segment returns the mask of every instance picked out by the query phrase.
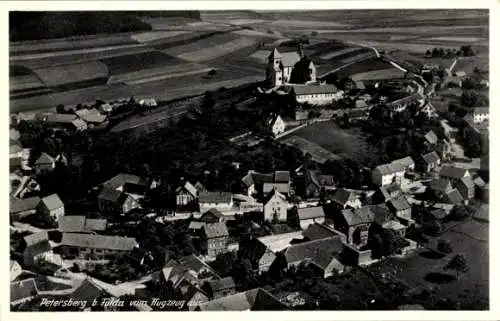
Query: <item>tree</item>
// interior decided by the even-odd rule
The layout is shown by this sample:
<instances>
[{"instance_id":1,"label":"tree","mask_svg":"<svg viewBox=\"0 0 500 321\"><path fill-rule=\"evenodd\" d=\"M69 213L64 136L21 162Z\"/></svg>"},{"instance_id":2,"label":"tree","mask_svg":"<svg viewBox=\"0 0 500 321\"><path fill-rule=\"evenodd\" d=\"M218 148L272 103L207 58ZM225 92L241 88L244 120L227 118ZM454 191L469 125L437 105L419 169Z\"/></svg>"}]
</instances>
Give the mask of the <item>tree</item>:
<instances>
[{"instance_id":1,"label":"tree","mask_svg":"<svg viewBox=\"0 0 500 321\"><path fill-rule=\"evenodd\" d=\"M463 105L467 107L475 107L484 106L488 104L488 98L482 95L476 91L474 90L464 90L462 94L460 100Z\"/></svg>"},{"instance_id":2,"label":"tree","mask_svg":"<svg viewBox=\"0 0 500 321\"><path fill-rule=\"evenodd\" d=\"M432 218L427 220L423 223L423 229L424 233L428 235L435 236L440 234L442 228L441 223L436 219Z\"/></svg>"},{"instance_id":3,"label":"tree","mask_svg":"<svg viewBox=\"0 0 500 321\"><path fill-rule=\"evenodd\" d=\"M65 108L63 104L58 104L56 107L56 112L59 113L65 113Z\"/></svg>"},{"instance_id":4,"label":"tree","mask_svg":"<svg viewBox=\"0 0 500 321\"><path fill-rule=\"evenodd\" d=\"M464 220L470 216L470 214L466 207L462 205L458 205L454 207L450 214L450 218L460 221Z\"/></svg>"},{"instance_id":5,"label":"tree","mask_svg":"<svg viewBox=\"0 0 500 321\"><path fill-rule=\"evenodd\" d=\"M215 76L217 73L216 69L211 69L208 73L209 76Z\"/></svg>"},{"instance_id":6,"label":"tree","mask_svg":"<svg viewBox=\"0 0 500 321\"><path fill-rule=\"evenodd\" d=\"M468 271L468 262L466 258L463 254L457 254L452 258L444 268L446 270L455 270L457 274L457 279L460 272L464 273Z\"/></svg>"},{"instance_id":7,"label":"tree","mask_svg":"<svg viewBox=\"0 0 500 321\"><path fill-rule=\"evenodd\" d=\"M213 93L209 91L207 91L204 96L202 101L201 110L204 112L212 109L215 105L215 100L213 96Z\"/></svg>"},{"instance_id":8,"label":"tree","mask_svg":"<svg viewBox=\"0 0 500 321\"><path fill-rule=\"evenodd\" d=\"M437 250L440 252L447 254L451 253L452 251L452 247L450 242L446 240L442 239L441 238L438 242L437 246Z\"/></svg>"}]
</instances>

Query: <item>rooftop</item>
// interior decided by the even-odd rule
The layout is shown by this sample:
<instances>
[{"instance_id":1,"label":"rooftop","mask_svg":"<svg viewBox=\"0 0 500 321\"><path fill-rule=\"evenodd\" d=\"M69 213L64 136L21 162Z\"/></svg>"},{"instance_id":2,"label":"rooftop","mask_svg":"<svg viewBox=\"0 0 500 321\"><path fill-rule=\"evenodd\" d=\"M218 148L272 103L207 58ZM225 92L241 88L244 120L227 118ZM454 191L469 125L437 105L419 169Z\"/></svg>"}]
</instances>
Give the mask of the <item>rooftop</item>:
<instances>
[{"instance_id":1,"label":"rooftop","mask_svg":"<svg viewBox=\"0 0 500 321\"><path fill-rule=\"evenodd\" d=\"M342 210L342 215L349 226L356 226L362 224L368 224L374 222L375 215L373 211L371 206L365 206L358 209L350 209Z\"/></svg>"},{"instance_id":2,"label":"rooftop","mask_svg":"<svg viewBox=\"0 0 500 321\"><path fill-rule=\"evenodd\" d=\"M336 86L332 85L294 85L293 87L292 85L294 91L296 95L302 95L321 94L329 94L338 92L339 90Z\"/></svg>"},{"instance_id":3,"label":"rooftop","mask_svg":"<svg viewBox=\"0 0 500 321\"><path fill-rule=\"evenodd\" d=\"M415 164L413 160L410 156L409 156L399 159L393 161L392 164L396 163L399 164L404 165L402 166L406 167L410 166L415 165Z\"/></svg>"},{"instance_id":4,"label":"rooftop","mask_svg":"<svg viewBox=\"0 0 500 321\"><path fill-rule=\"evenodd\" d=\"M436 163L441 160L440 159L438 155L435 151L432 151L432 152L422 155L422 159L423 159L425 163L430 164Z\"/></svg>"},{"instance_id":5,"label":"rooftop","mask_svg":"<svg viewBox=\"0 0 500 321\"><path fill-rule=\"evenodd\" d=\"M40 197L34 197L26 198L22 199L14 198L10 197L10 213L12 214L19 213L27 211L31 211L36 210L36 209L39 204L41 200Z\"/></svg>"},{"instance_id":6,"label":"rooftop","mask_svg":"<svg viewBox=\"0 0 500 321\"><path fill-rule=\"evenodd\" d=\"M400 164L402 163L392 163L380 165L373 169L379 171L382 175L393 174L399 172L404 172L404 165Z\"/></svg>"},{"instance_id":7,"label":"rooftop","mask_svg":"<svg viewBox=\"0 0 500 321\"><path fill-rule=\"evenodd\" d=\"M201 311L237 311L280 310L287 310L287 307L275 297L265 290L260 288L256 288L248 291L242 292L227 296L201 304L199 307Z\"/></svg>"},{"instance_id":8,"label":"rooftop","mask_svg":"<svg viewBox=\"0 0 500 321\"><path fill-rule=\"evenodd\" d=\"M338 235L334 230L334 229L324 224L315 223L310 225L307 229L302 232L303 236L309 239L310 240L314 240L321 239Z\"/></svg>"},{"instance_id":9,"label":"rooftop","mask_svg":"<svg viewBox=\"0 0 500 321\"><path fill-rule=\"evenodd\" d=\"M137 243L135 238L124 237L118 236L108 236L88 234L70 233L63 233L61 243L61 245L80 247L87 248L103 249L116 250L129 251L136 247Z\"/></svg>"},{"instance_id":10,"label":"rooftop","mask_svg":"<svg viewBox=\"0 0 500 321\"><path fill-rule=\"evenodd\" d=\"M218 223L213 223L205 224L203 227L204 232L208 239L209 238L213 238L229 236L229 234L225 223L220 222Z\"/></svg>"},{"instance_id":11,"label":"rooftop","mask_svg":"<svg viewBox=\"0 0 500 321\"><path fill-rule=\"evenodd\" d=\"M388 201L389 205L393 208L398 211L400 210L404 210L410 208L411 208L411 206L407 200L406 197L402 196L399 196L395 198Z\"/></svg>"},{"instance_id":12,"label":"rooftop","mask_svg":"<svg viewBox=\"0 0 500 321\"><path fill-rule=\"evenodd\" d=\"M199 195L199 203L230 203L232 199L232 194L229 192L200 192Z\"/></svg>"},{"instance_id":13,"label":"rooftop","mask_svg":"<svg viewBox=\"0 0 500 321\"><path fill-rule=\"evenodd\" d=\"M467 175L468 170L464 168L461 168L448 165L444 165L446 166L443 166L439 174L440 176L455 179L459 179Z\"/></svg>"},{"instance_id":14,"label":"rooftop","mask_svg":"<svg viewBox=\"0 0 500 321\"><path fill-rule=\"evenodd\" d=\"M235 283L232 277L225 277L227 278L223 278L214 280L209 280L208 283L213 292L214 292L225 289L233 288L235 287Z\"/></svg>"},{"instance_id":15,"label":"rooftop","mask_svg":"<svg viewBox=\"0 0 500 321\"><path fill-rule=\"evenodd\" d=\"M316 207L312 207L300 208L296 211L298 211L299 220L304 220L316 218L325 217L325 214L322 206L318 206Z\"/></svg>"},{"instance_id":16,"label":"rooftop","mask_svg":"<svg viewBox=\"0 0 500 321\"><path fill-rule=\"evenodd\" d=\"M126 183L140 185L146 185L145 181L140 177L136 175L128 174L124 173L120 173L102 184L104 186L111 189L117 189L124 186Z\"/></svg>"},{"instance_id":17,"label":"rooftop","mask_svg":"<svg viewBox=\"0 0 500 321\"><path fill-rule=\"evenodd\" d=\"M61 200L57 194L52 194L41 199L41 202L45 205L48 210L53 210L58 209L64 206L64 205Z\"/></svg>"},{"instance_id":18,"label":"rooftop","mask_svg":"<svg viewBox=\"0 0 500 321\"><path fill-rule=\"evenodd\" d=\"M343 245L342 241L339 235L338 236L330 237L327 238L314 240L292 245L286 249L285 254L288 263L294 263L299 262L310 259L313 260L320 255L333 255L342 251Z\"/></svg>"}]
</instances>

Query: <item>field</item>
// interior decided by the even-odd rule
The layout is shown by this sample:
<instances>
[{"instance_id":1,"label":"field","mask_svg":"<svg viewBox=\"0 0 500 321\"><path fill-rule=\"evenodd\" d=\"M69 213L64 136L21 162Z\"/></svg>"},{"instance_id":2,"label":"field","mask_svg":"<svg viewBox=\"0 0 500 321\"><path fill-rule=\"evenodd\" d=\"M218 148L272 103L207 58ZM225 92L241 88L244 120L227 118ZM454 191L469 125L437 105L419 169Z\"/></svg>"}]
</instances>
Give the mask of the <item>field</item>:
<instances>
[{"instance_id":1,"label":"field","mask_svg":"<svg viewBox=\"0 0 500 321\"><path fill-rule=\"evenodd\" d=\"M351 79L354 81L377 80L380 79L399 79L404 77L405 73L402 71L396 68L392 68L388 69L385 69L370 71L359 73L352 75Z\"/></svg>"},{"instance_id":2,"label":"field","mask_svg":"<svg viewBox=\"0 0 500 321\"><path fill-rule=\"evenodd\" d=\"M355 10L349 11L268 12L241 11L201 12L201 21L196 17L140 17L141 21L152 25L152 30L90 36L78 36L50 40L10 42L10 65L29 71L24 74L10 74L11 111L54 108L58 103L70 105L102 99L114 99L138 95L162 99L187 95L218 86L230 87L243 81L259 81L264 79L266 62L269 51L276 47L281 51L296 50L298 36L310 35L310 45L304 45L304 52L316 63L319 77L332 72L352 76L358 79L374 77L392 77L397 72L374 58L374 53L368 49L358 49L359 44L369 44L389 49L404 50L418 56L434 46L457 48L458 44L476 43L482 54L486 52L484 43L488 36L487 14L483 11L456 12L452 11L392 11ZM213 68L222 74L216 77L205 77ZM456 67L468 70L473 67L465 63ZM68 82L79 85L68 86Z\"/></svg>"},{"instance_id":3,"label":"field","mask_svg":"<svg viewBox=\"0 0 500 321\"><path fill-rule=\"evenodd\" d=\"M313 160L320 163L324 163L328 161L338 160L340 157L326 149L308 140L296 135L291 135L293 136L288 136L281 140L283 143L297 148L303 152L303 154L310 154Z\"/></svg>"},{"instance_id":4,"label":"field","mask_svg":"<svg viewBox=\"0 0 500 321\"><path fill-rule=\"evenodd\" d=\"M370 146L367 145L362 137L362 134L356 129L345 130L340 128L332 121L328 121L324 122L319 122L301 129L296 132L295 135L325 149L341 158L347 158L357 160L363 163L369 162L370 156Z\"/></svg>"},{"instance_id":5,"label":"field","mask_svg":"<svg viewBox=\"0 0 500 321\"><path fill-rule=\"evenodd\" d=\"M473 219L453 228L435 239L447 239L451 244L453 253L441 258L430 257L425 254L426 250L405 259L398 259L384 263L382 271L392 271L394 266L399 266L397 276L413 287L432 287L436 289L436 297L450 297L454 300L466 303L476 303L475 309L488 309L489 273L488 224ZM464 254L468 262L469 271L458 276L458 279L445 282L446 278L441 276L441 284L434 282L428 277L434 273L440 275L451 275L454 279L457 275L452 271L447 271L443 269L452 256L458 253Z\"/></svg>"}]
</instances>

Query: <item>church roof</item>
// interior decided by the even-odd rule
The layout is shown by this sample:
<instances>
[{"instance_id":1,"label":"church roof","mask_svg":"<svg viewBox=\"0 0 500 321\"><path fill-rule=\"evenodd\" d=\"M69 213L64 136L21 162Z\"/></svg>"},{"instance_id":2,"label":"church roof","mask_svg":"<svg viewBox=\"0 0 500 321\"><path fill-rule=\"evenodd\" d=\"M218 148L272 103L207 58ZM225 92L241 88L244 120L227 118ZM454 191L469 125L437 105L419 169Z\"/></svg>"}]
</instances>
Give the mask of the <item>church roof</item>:
<instances>
[{"instance_id":1,"label":"church roof","mask_svg":"<svg viewBox=\"0 0 500 321\"><path fill-rule=\"evenodd\" d=\"M282 58L282 56L276 48L275 49L271 51L269 58L271 59L275 59Z\"/></svg>"},{"instance_id":2,"label":"church roof","mask_svg":"<svg viewBox=\"0 0 500 321\"><path fill-rule=\"evenodd\" d=\"M281 62L284 68L285 67L293 67L299 60L300 62L300 55L296 52L288 52L280 54L282 57Z\"/></svg>"}]
</instances>

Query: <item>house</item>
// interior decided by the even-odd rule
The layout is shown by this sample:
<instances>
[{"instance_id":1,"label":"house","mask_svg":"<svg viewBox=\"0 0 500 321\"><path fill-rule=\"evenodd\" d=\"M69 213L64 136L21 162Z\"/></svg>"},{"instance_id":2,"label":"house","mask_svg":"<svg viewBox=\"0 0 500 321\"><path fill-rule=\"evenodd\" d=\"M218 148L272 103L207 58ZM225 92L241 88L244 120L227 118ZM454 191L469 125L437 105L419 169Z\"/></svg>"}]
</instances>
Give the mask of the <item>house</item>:
<instances>
[{"instance_id":1,"label":"house","mask_svg":"<svg viewBox=\"0 0 500 321\"><path fill-rule=\"evenodd\" d=\"M445 210L446 209L438 208L434 208L436 209L431 209L429 213L433 217L437 220L440 221L444 220L450 213Z\"/></svg>"},{"instance_id":2,"label":"house","mask_svg":"<svg viewBox=\"0 0 500 321\"><path fill-rule=\"evenodd\" d=\"M38 206L42 200L38 197L33 197L21 199L11 197L10 200L10 209L9 207L11 221L17 221L22 218L34 214L36 214Z\"/></svg>"},{"instance_id":3,"label":"house","mask_svg":"<svg viewBox=\"0 0 500 321\"><path fill-rule=\"evenodd\" d=\"M275 116L271 116L267 124L270 130L273 134L275 136L276 136L284 132L285 130L286 125L280 115L273 115Z\"/></svg>"},{"instance_id":4,"label":"house","mask_svg":"<svg viewBox=\"0 0 500 321\"><path fill-rule=\"evenodd\" d=\"M34 277L29 279L27 279L10 283L10 305L15 306L30 300L38 296L38 291Z\"/></svg>"},{"instance_id":5,"label":"house","mask_svg":"<svg viewBox=\"0 0 500 321\"><path fill-rule=\"evenodd\" d=\"M302 233L305 239L312 241L331 237L340 236L341 238L345 237L341 232L336 230L331 226L327 225L324 223L314 223L310 225L309 225Z\"/></svg>"},{"instance_id":6,"label":"house","mask_svg":"<svg viewBox=\"0 0 500 321\"><path fill-rule=\"evenodd\" d=\"M199 182L196 182L194 186L198 193L200 192L204 192L208 191L202 183L198 181ZM237 164L238 164L239 163L233 162L233 164ZM239 169L239 165L236 165L238 166L238 168L235 169Z\"/></svg>"},{"instance_id":7,"label":"house","mask_svg":"<svg viewBox=\"0 0 500 321\"><path fill-rule=\"evenodd\" d=\"M146 98L148 99L142 99L139 101L139 105L149 107L156 107L158 105L155 99L151 98Z\"/></svg>"},{"instance_id":8,"label":"house","mask_svg":"<svg viewBox=\"0 0 500 321\"><path fill-rule=\"evenodd\" d=\"M194 310L203 311L271 311L288 310L287 306L283 304L280 300L262 288L254 289L222 297L218 299L209 301L198 305Z\"/></svg>"},{"instance_id":9,"label":"house","mask_svg":"<svg viewBox=\"0 0 500 321\"><path fill-rule=\"evenodd\" d=\"M212 268L196 255L190 254L192 255L184 256L177 260L182 267L194 273L196 277L200 282L206 280L214 278L221 278L217 274Z\"/></svg>"},{"instance_id":10,"label":"house","mask_svg":"<svg viewBox=\"0 0 500 321\"><path fill-rule=\"evenodd\" d=\"M50 263L52 263L58 266L62 266L62 260L59 255L53 253L52 247L47 239L43 241L39 242L31 245L26 248L23 253L23 261L24 265L30 267L34 265L36 261L40 259Z\"/></svg>"},{"instance_id":11,"label":"house","mask_svg":"<svg viewBox=\"0 0 500 321\"><path fill-rule=\"evenodd\" d=\"M251 170L242 178L242 182L246 190L247 196L252 196L258 193L259 191L263 191L263 187L264 183L272 183L274 180L274 174L264 174Z\"/></svg>"},{"instance_id":12,"label":"house","mask_svg":"<svg viewBox=\"0 0 500 321\"><path fill-rule=\"evenodd\" d=\"M273 49L268 57L268 62L266 72L266 81L270 87L278 87L290 83L292 74L296 68L307 68L309 73L310 79L312 82L316 81L316 68L313 62L305 59L301 48L298 48L298 51L280 53L276 48Z\"/></svg>"},{"instance_id":13,"label":"house","mask_svg":"<svg viewBox=\"0 0 500 321\"><path fill-rule=\"evenodd\" d=\"M239 244L239 251L242 251L250 261L254 269L259 273L268 271L276 256L267 246L258 239L252 236L248 238L241 238Z\"/></svg>"},{"instance_id":14,"label":"house","mask_svg":"<svg viewBox=\"0 0 500 321\"><path fill-rule=\"evenodd\" d=\"M429 145L436 145L438 142L438 138L434 131L431 130L425 134L424 137L425 143Z\"/></svg>"},{"instance_id":15,"label":"house","mask_svg":"<svg viewBox=\"0 0 500 321\"><path fill-rule=\"evenodd\" d=\"M196 200L198 196L198 192L196 188L189 182L187 182L182 186L177 188L176 191L176 203L179 207L180 206L186 205Z\"/></svg>"},{"instance_id":16,"label":"house","mask_svg":"<svg viewBox=\"0 0 500 321\"><path fill-rule=\"evenodd\" d=\"M442 198L446 194L450 192L453 188L451 183L450 180L442 178L438 178L440 179L435 179L431 181L429 187L430 189L437 198Z\"/></svg>"},{"instance_id":17,"label":"house","mask_svg":"<svg viewBox=\"0 0 500 321\"><path fill-rule=\"evenodd\" d=\"M40 156L35 162L34 168L36 173L40 174L52 171L55 167L55 162L54 158L49 155L48 154L43 152Z\"/></svg>"},{"instance_id":18,"label":"house","mask_svg":"<svg viewBox=\"0 0 500 321\"><path fill-rule=\"evenodd\" d=\"M307 110L296 110L295 114L294 115L294 119L297 121L303 121L308 119L309 115L309 111Z\"/></svg>"},{"instance_id":19,"label":"house","mask_svg":"<svg viewBox=\"0 0 500 321\"><path fill-rule=\"evenodd\" d=\"M53 127L64 129L70 129L72 130L76 128L73 125L73 121L77 119L77 116L72 114L51 113L42 117L42 120L48 124Z\"/></svg>"},{"instance_id":20,"label":"house","mask_svg":"<svg viewBox=\"0 0 500 321\"><path fill-rule=\"evenodd\" d=\"M482 191L486 186L486 184L483 179L479 176L478 176L473 180L475 187L475 197L480 199L481 197Z\"/></svg>"},{"instance_id":21,"label":"house","mask_svg":"<svg viewBox=\"0 0 500 321\"><path fill-rule=\"evenodd\" d=\"M215 223L220 223L225 221L225 217L224 216L221 212L214 208L212 208L201 215L201 216L198 220L203 223L208 223L206 224Z\"/></svg>"},{"instance_id":22,"label":"house","mask_svg":"<svg viewBox=\"0 0 500 321\"><path fill-rule=\"evenodd\" d=\"M172 290L179 291L183 294L187 292L192 285L198 286L198 281L194 273L191 271L182 267L178 262L171 260L166 263L164 268L154 275L154 281L158 289L160 289L159 294L163 297L167 297L172 295Z\"/></svg>"},{"instance_id":23,"label":"house","mask_svg":"<svg viewBox=\"0 0 500 321\"><path fill-rule=\"evenodd\" d=\"M469 171L467 169L463 168L456 167L449 165L444 165L439 173L439 176L445 178L449 179L452 181L456 181L462 178L469 177L471 176Z\"/></svg>"},{"instance_id":24,"label":"house","mask_svg":"<svg viewBox=\"0 0 500 321\"><path fill-rule=\"evenodd\" d=\"M229 192L200 192L198 196L198 201L201 214L213 208L220 210L229 210L232 208L233 204L232 194Z\"/></svg>"},{"instance_id":25,"label":"house","mask_svg":"<svg viewBox=\"0 0 500 321\"><path fill-rule=\"evenodd\" d=\"M26 247L26 248L39 243L50 240L49 239L48 232L46 231L42 231L44 232L37 232L32 234L26 235L27 236L23 237L23 241Z\"/></svg>"},{"instance_id":26,"label":"house","mask_svg":"<svg viewBox=\"0 0 500 321\"><path fill-rule=\"evenodd\" d=\"M464 200L462 196L459 191L455 188L454 189L447 193L444 199L445 202L449 204L458 205L456 204L461 204Z\"/></svg>"},{"instance_id":27,"label":"house","mask_svg":"<svg viewBox=\"0 0 500 321\"><path fill-rule=\"evenodd\" d=\"M190 285L187 290L183 298L185 302L185 307L187 307L189 311L194 311L198 306L202 304L210 301L210 300L207 294L199 288L195 286L191 285Z\"/></svg>"},{"instance_id":28,"label":"house","mask_svg":"<svg viewBox=\"0 0 500 321\"><path fill-rule=\"evenodd\" d=\"M440 157L443 161L448 160L449 160L452 154L452 147L450 142L446 139L443 139L439 141L437 147L436 146L436 151Z\"/></svg>"},{"instance_id":29,"label":"house","mask_svg":"<svg viewBox=\"0 0 500 321\"><path fill-rule=\"evenodd\" d=\"M10 282L13 282L22 272L22 268L18 262L14 260L10 260Z\"/></svg>"},{"instance_id":30,"label":"house","mask_svg":"<svg viewBox=\"0 0 500 321\"><path fill-rule=\"evenodd\" d=\"M407 227L396 220L391 220L387 222L385 222L382 226L382 228L385 230L391 230L396 232L399 236L404 238L406 233L406 229Z\"/></svg>"},{"instance_id":31,"label":"house","mask_svg":"<svg viewBox=\"0 0 500 321\"><path fill-rule=\"evenodd\" d=\"M102 186L106 188L115 190L136 196L141 196L145 194L149 188L148 182L139 176L125 173L121 173L102 183Z\"/></svg>"},{"instance_id":32,"label":"house","mask_svg":"<svg viewBox=\"0 0 500 321\"><path fill-rule=\"evenodd\" d=\"M368 119L370 113L366 110L354 109L356 110L350 110L346 112L345 113L348 119L349 119L349 123L354 123L358 121L362 121ZM361 108L366 107L366 102L363 100L356 100L356 108Z\"/></svg>"},{"instance_id":33,"label":"house","mask_svg":"<svg viewBox=\"0 0 500 321\"><path fill-rule=\"evenodd\" d=\"M412 207L404 196L402 196L402 195L388 201L387 204L388 207L395 216L407 222L411 222L412 221L411 214L411 209Z\"/></svg>"},{"instance_id":34,"label":"house","mask_svg":"<svg viewBox=\"0 0 500 321\"><path fill-rule=\"evenodd\" d=\"M482 123L483 122L489 120L489 107L478 107L474 108L471 114L472 117L471 117L474 124Z\"/></svg>"},{"instance_id":35,"label":"house","mask_svg":"<svg viewBox=\"0 0 500 321\"><path fill-rule=\"evenodd\" d=\"M405 166L399 163L390 163L388 164L380 165L375 168L372 172L372 181L375 185L379 186L383 186L395 183L400 185L404 177L405 171Z\"/></svg>"},{"instance_id":36,"label":"house","mask_svg":"<svg viewBox=\"0 0 500 321\"><path fill-rule=\"evenodd\" d=\"M404 111L410 104L418 103L419 106L423 106L425 104L425 100L422 94L421 94L417 92L406 97L387 103L387 107L392 113L396 113Z\"/></svg>"},{"instance_id":37,"label":"house","mask_svg":"<svg viewBox=\"0 0 500 321\"><path fill-rule=\"evenodd\" d=\"M90 126L94 126L99 125L105 122L107 117L107 116L101 114L95 109L93 109L92 112L87 113L79 117L83 120Z\"/></svg>"},{"instance_id":38,"label":"house","mask_svg":"<svg viewBox=\"0 0 500 321\"><path fill-rule=\"evenodd\" d=\"M334 190L336 186L335 181L333 176L329 175L322 175L317 171L307 170L305 174L305 193L306 197L319 197L322 191L329 191Z\"/></svg>"},{"instance_id":39,"label":"house","mask_svg":"<svg viewBox=\"0 0 500 321\"><path fill-rule=\"evenodd\" d=\"M334 206L339 209L354 208L360 208L362 205L360 200L357 196L355 192L346 190L347 189L337 189L331 200Z\"/></svg>"},{"instance_id":40,"label":"house","mask_svg":"<svg viewBox=\"0 0 500 321\"><path fill-rule=\"evenodd\" d=\"M440 123L443 129L444 129L444 133L445 137L450 141L448 142L454 143L457 136L458 136L459 132L460 131L456 128L449 125L447 120L442 120Z\"/></svg>"},{"instance_id":41,"label":"house","mask_svg":"<svg viewBox=\"0 0 500 321\"><path fill-rule=\"evenodd\" d=\"M397 184L392 184L390 185L382 186L377 189L374 194L372 198L372 203L375 204L384 203L402 194L402 190L400 188Z\"/></svg>"},{"instance_id":42,"label":"house","mask_svg":"<svg viewBox=\"0 0 500 321\"><path fill-rule=\"evenodd\" d=\"M429 153L421 155L420 167L421 171L426 172L430 172L436 170L441 163L441 160L438 155L435 151Z\"/></svg>"},{"instance_id":43,"label":"house","mask_svg":"<svg viewBox=\"0 0 500 321\"><path fill-rule=\"evenodd\" d=\"M346 243L355 245L361 247L367 243L368 239L368 229L375 220L375 214L371 206L364 206L364 207L353 209L346 209L340 212L342 214L334 218L335 229L343 233L346 237Z\"/></svg>"},{"instance_id":44,"label":"house","mask_svg":"<svg viewBox=\"0 0 500 321\"><path fill-rule=\"evenodd\" d=\"M93 300L99 301L105 298L110 299L119 297L121 293L117 291L116 287L112 285L91 277L86 277L81 283L69 296L72 300L79 301L93 302Z\"/></svg>"},{"instance_id":45,"label":"house","mask_svg":"<svg viewBox=\"0 0 500 321\"><path fill-rule=\"evenodd\" d=\"M454 185L459 192L463 198L465 200L469 200L474 198L475 196L475 186L473 180L469 177L464 177L460 179L454 184Z\"/></svg>"},{"instance_id":46,"label":"house","mask_svg":"<svg viewBox=\"0 0 500 321\"><path fill-rule=\"evenodd\" d=\"M63 204L61 200L57 194L53 194L42 198L40 202L38 207L40 212L45 215L48 215L52 217L57 221L62 217L64 216L65 212L64 204Z\"/></svg>"},{"instance_id":47,"label":"house","mask_svg":"<svg viewBox=\"0 0 500 321\"><path fill-rule=\"evenodd\" d=\"M61 233L93 233L99 231L105 231L107 224L107 219L90 219L83 216L64 216L59 220L58 229Z\"/></svg>"},{"instance_id":48,"label":"house","mask_svg":"<svg viewBox=\"0 0 500 321\"><path fill-rule=\"evenodd\" d=\"M264 203L263 213L264 215L264 220L273 221L287 221L287 213L288 203L285 196L274 189L265 199L263 203Z\"/></svg>"},{"instance_id":49,"label":"house","mask_svg":"<svg viewBox=\"0 0 500 321\"><path fill-rule=\"evenodd\" d=\"M107 213L114 215L120 214L121 215L125 214L132 210L140 207L138 201L133 197L127 194L114 189L111 189L107 187L103 187L98 197L98 203L99 211L106 214Z\"/></svg>"},{"instance_id":50,"label":"house","mask_svg":"<svg viewBox=\"0 0 500 321\"><path fill-rule=\"evenodd\" d=\"M293 266L297 266L302 263L309 263L322 260L330 260L337 256L342 252L343 246L342 240L340 236L325 238L291 245L284 251L287 267L288 269Z\"/></svg>"},{"instance_id":51,"label":"house","mask_svg":"<svg viewBox=\"0 0 500 321\"><path fill-rule=\"evenodd\" d=\"M204 224L201 230L201 247L204 253L211 257L216 257L218 254L227 252L227 247L229 238L229 234L225 223L212 223L210 224Z\"/></svg>"},{"instance_id":52,"label":"house","mask_svg":"<svg viewBox=\"0 0 500 321\"><path fill-rule=\"evenodd\" d=\"M447 214L445 215L449 215L454 208L455 206L454 204L442 203L435 203L434 205L433 203L431 210L442 210Z\"/></svg>"},{"instance_id":53,"label":"house","mask_svg":"<svg viewBox=\"0 0 500 321\"><path fill-rule=\"evenodd\" d=\"M113 108L113 106L107 103L106 103L99 105L98 111L102 114L110 114L112 112Z\"/></svg>"},{"instance_id":54,"label":"house","mask_svg":"<svg viewBox=\"0 0 500 321\"><path fill-rule=\"evenodd\" d=\"M234 281L232 277L223 278L214 280L209 280L206 287L209 297L214 300L230 295L235 294L236 292L236 286Z\"/></svg>"},{"instance_id":55,"label":"house","mask_svg":"<svg viewBox=\"0 0 500 321\"><path fill-rule=\"evenodd\" d=\"M325 219L325 214L322 206L317 206L315 207L298 208L297 211L298 220L301 228L303 230L307 229L308 226L315 223L320 223L320 224L324 223Z\"/></svg>"},{"instance_id":56,"label":"house","mask_svg":"<svg viewBox=\"0 0 500 321\"><path fill-rule=\"evenodd\" d=\"M88 129L88 126L86 122L82 119L79 118L72 121L72 125L76 131L84 131Z\"/></svg>"},{"instance_id":57,"label":"house","mask_svg":"<svg viewBox=\"0 0 500 321\"><path fill-rule=\"evenodd\" d=\"M335 85L329 84L327 85L294 85L291 90L291 94L295 99L297 103L308 103L312 105L323 105L332 103L342 98L344 93L343 91L338 89Z\"/></svg>"},{"instance_id":58,"label":"house","mask_svg":"<svg viewBox=\"0 0 500 321\"><path fill-rule=\"evenodd\" d=\"M415 168L415 163L411 157L408 156L401 159L394 160L392 163L393 164L398 164L402 165L405 170L414 170Z\"/></svg>"},{"instance_id":59,"label":"house","mask_svg":"<svg viewBox=\"0 0 500 321\"><path fill-rule=\"evenodd\" d=\"M115 236L108 236L92 234L78 233L63 233L61 243L60 242L61 253L65 256L72 256L88 258L89 257L95 257L100 259L121 256L129 253L138 246L136 239L127 237Z\"/></svg>"},{"instance_id":60,"label":"house","mask_svg":"<svg viewBox=\"0 0 500 321\"><path fill-rule=\"evenodd\" d=\"M272 182L265 180L263 184L263 194L266 195L275 190L282 194L287 195L289 195L290 191L290 186L291 182L290 173L289 171L275 171L273 177L274 175L274 178Z\"/></svg>"}]
</instances>

